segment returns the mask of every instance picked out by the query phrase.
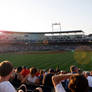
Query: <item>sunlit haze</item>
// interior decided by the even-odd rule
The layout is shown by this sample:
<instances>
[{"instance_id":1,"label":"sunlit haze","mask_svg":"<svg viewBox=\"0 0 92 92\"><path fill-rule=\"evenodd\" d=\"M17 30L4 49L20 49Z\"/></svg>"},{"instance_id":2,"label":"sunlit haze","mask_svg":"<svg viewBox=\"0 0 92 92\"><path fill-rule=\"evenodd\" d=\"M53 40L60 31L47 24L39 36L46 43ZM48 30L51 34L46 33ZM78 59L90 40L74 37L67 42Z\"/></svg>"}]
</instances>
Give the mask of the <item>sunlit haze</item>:
<instances>
[{"instance_id":1,"label":"sunlit haze","mask_svg":"<svg viewBox=\"0 0 92 92\"><path fill-rule=\"evenodd\" d=\"M61 23L61 31L76 30L82 30L87 34L92 33L92 0L0 0L0 30L14 31L29 32L51 32L52 30L52 23Z\"/></svg>"}]
</instances>

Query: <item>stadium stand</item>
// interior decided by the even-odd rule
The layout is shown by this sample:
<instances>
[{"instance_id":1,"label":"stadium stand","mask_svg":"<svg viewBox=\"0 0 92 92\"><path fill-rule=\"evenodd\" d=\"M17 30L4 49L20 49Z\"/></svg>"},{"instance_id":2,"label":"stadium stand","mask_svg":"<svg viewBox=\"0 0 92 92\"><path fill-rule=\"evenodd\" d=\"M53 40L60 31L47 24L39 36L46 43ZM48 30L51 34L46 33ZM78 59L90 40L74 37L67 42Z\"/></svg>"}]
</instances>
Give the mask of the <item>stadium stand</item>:
<instances>
[{"instance_id":1,"label":"stadium stand","mask_svg":"<svg viewBox=\"0 0 92 92\"><path fill-rule=\"evenodd\" d=\"M92 37L88 35L85 35L83 31L79 30L74 30L76 31L69 31L53 32L40 32L36 33L35 31L35 33L19 32L15 32L5 31L1 33L3 34L0 34L0 51L1 53L10 52L21 52L25 51L23 52L28 51L47 51L49 50L54 51L58 50L56 51L65 50L74 50L77 46L81 45L85 45L85 46L87 45L91 47L92 48L91 44L92 40Z\"/></svg>"},{"instance_id":2,"label":"stadium stand","mask_svg":"<svg viewBox=\"0 0 92 92\"><path fill-rule=\"evenodd\" d=\"M84 36L83 31L79 30L75 31L71 31L61 32L43 32L37 33L15 32L2 32L2 36L0 33L0 53L25 53L25 52L29 53L33 51L33 52L38 51L69 51L76 50L76 48L82 46L86 46L90 47L90 51L92 48L92 44L91 46L92 40L92 36L90 35L85 35ZM55 72L53 73L52 74L51 69L47 72L43 70L38 71L39 69L34 68L36 67L32 67L28 68L20 66L16 68L15 68L11 78L9 76L11 84L17 89L20 90L20 89L25 92L27 91L28 92L53 92L55 91L52 83L52 76L59 74L69 74L63 70L63 72L59 69L55 71L55 70L52 69ZM88 84L85 88L89 86L89 92L92 92L92 72L88 73L84 72L80 72L80 70L76 73L79 73L80 77L82 75L88 80ZM70 89L68 88L69 80L70 79L66 79L61 82L66 92L70 92ZM39 90L35 89L40 87L42 90L43 91ZM1 78L2 71L0 72L0 76ZM5 91L1 91L1 89L0 88L0 92L3 92ZM1 64L0 62L0 66L1 68ZM86 92L88 92L87 90ZM77 68L78 70L78 67Z\"/></svg>"}]
</instances>

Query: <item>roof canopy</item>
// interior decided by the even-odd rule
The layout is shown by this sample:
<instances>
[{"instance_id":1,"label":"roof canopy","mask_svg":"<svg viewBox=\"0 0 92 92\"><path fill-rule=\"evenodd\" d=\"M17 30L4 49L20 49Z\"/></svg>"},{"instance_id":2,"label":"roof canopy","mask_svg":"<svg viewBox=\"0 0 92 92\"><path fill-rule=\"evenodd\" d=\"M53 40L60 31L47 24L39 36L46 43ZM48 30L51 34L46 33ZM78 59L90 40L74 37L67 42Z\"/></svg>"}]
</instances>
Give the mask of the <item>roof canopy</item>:
<instances>
[{"instance_id":1,"label":"roof canopy","mask_svg":"<svg viewBox=\"0 0 92 92\"><path fill-rule=\"evenodd\" d=\"M30 34L51 34L55 33L53 34L62 33L85 33L81 30L75 30L71 31L64 31L52 32L19 32L7 31L0 31L0 32L7 33L17 33Z\"/></svg>"}]
</instances>

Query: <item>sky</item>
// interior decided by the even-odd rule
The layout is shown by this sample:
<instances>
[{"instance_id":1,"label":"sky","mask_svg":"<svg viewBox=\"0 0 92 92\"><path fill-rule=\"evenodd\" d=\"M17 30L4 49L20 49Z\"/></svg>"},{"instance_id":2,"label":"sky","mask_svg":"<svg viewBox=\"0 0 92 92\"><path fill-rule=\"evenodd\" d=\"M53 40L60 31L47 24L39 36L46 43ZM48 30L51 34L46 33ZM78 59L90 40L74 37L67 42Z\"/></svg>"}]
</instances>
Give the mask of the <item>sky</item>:
<instances>
[{"instance_id":1,"label":"sky","mask_svg":"<svg viewBox=\"0 0 92 92\"><path fill-rule=\"evenodd\" d=\"M52 24L55 23L60 23L61 25L61 31L81 30L82 30L86 33L84 34L88 34L92 33L92 0L0 0L0 30L14 31L21 32L52 32ZM59 30L59 26L54 25L53 31L55 31Z\"/></svg>"}]
</instances>

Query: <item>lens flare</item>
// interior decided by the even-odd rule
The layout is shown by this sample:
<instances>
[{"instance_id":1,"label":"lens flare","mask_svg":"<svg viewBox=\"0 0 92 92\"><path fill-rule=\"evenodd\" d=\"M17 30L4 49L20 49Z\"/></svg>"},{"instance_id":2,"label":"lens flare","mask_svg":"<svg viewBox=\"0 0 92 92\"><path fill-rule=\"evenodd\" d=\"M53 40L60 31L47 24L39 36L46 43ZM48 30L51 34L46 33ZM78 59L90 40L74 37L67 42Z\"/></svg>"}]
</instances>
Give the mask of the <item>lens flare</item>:
<instances>
[{"instance_id":1,"label":"lens flare","mask_svg":"<svg viewBox=\"0 0 92 92\"><path fill-rule=\"evenodd\" d=\"M81 46L77 48L76 47L74 54L74 58L77 62L79 64L89 64L91 60L92 56L92 49L90 47L86 46Z\"/></svg>"}]
</instances>

